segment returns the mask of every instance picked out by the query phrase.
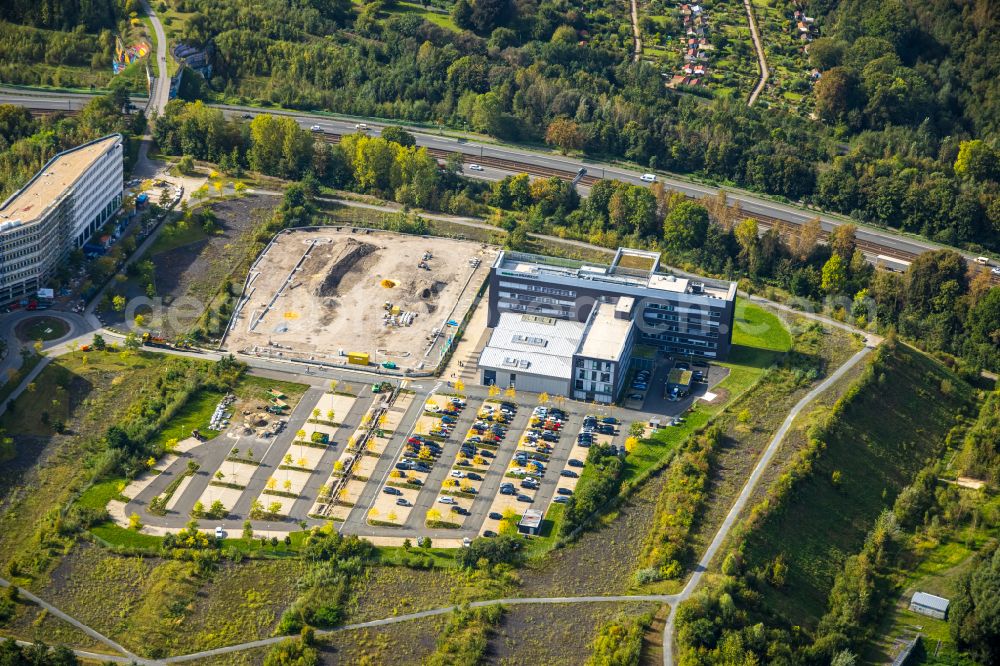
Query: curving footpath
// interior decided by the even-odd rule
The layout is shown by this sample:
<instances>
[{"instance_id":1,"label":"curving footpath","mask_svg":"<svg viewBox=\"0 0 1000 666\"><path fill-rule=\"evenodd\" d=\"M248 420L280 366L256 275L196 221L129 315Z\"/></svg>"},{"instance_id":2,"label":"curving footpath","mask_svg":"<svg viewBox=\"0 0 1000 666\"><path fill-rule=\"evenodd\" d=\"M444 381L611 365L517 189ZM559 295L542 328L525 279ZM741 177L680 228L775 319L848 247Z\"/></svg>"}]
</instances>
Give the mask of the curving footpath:
<instances>
[{"instance_id":1,"label":"curving footpath","mask_svg":"<svg viewBox=\"0 0 1000 666\"><path fill-rule=\"evenodd\" d=\"M847 372L868 355L881 339L872 336L866 339L866 346L858 352L800 400L788 414L779 429L772 438L709 546L696 566L693 574L683 589L677 596L665 625L663 639L663 666L673 666L673 631L678 603L690 598L740 515L745 508L752 494L788 431L803 409L831 386L842 378Z\"/></svg>"},{"instance_id":2,"label":"curving footpath","mask_svg":"<svg viewBox=\"0 0 1000 666\"><path fill-rule=\"evenodd\" d=\"M758 30L752 7L751 0L743 0L748 17L752 40L756 51L760 70L760 78L748 101L748 106L751 107L755 104L759 96L767 82L770 74L766 60L765 54Z\"/></svg>"}]
</instances>

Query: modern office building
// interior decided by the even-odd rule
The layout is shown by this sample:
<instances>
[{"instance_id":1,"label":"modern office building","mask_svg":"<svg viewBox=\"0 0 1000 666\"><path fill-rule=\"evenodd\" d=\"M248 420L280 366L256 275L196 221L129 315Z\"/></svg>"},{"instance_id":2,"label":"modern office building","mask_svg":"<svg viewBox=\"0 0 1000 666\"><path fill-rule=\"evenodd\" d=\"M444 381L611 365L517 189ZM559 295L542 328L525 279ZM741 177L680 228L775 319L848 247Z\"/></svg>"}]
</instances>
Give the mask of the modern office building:
<instances>
[{"instance_id":1,"label":"modern office building","mask_svg":"<svg viewBox=\"0 0 1000 666\"><path fill-rule=\"evenodd\" d=\"M578 400L611 403L619 397L637 344L670 353L713 359L725 359L730 349L736 290L735 283L678 277L659 271L659 254L621 248L609 266L519 253L501 253L491 269L488 325L494 330L479 359L480 380L486 385L515 386L522 390L570 396Z\"/></svg>"},{"instance_id":2,"label":"modern office building","mask_svg":"<svg viewBox=\"0 0 1000 666\"><path fill-rule=\"evenodd\" d=\"M607 302L624 311L617 316L631 318L636 328L636 344L648 345L665 352L720 360L726 358L730 349L735 302L736 283L677 276L659 271L659 253L620 248L610 265L552 258L515 252L503 252L498 255L490 274L489 313L488 326L497 327L503 313L520 313L544 316L586 323L598 303Z\"/></svg>"},{"instance_id":3,"label":"modern office building","mask_svg":"<svg viewBox=\"0 0 1000 666\"><path fill-rule=\"evenodd\" d=\"M82 246L111 218L121 205L123 192L123 139L120 134L114 134L63 152L55 156L22 188L10 196L0 207L0 303L35 295L71 251Z\"/></svg>"}]
</instances>

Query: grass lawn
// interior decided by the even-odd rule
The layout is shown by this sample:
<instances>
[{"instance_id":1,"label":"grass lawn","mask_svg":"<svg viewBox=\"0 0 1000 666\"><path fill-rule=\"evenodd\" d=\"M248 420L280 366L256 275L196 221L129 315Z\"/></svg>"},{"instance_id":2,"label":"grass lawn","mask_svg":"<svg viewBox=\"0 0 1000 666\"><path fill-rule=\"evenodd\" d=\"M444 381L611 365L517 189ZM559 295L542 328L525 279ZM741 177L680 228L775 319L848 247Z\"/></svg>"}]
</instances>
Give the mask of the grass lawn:
<instances>
[{"instance_id":1,"label":"grass lawn","mask_svg":"<svg viewBox=\"0 0 1000 666\"><path fill-rule=\"evenodd\" d=\"M66 335L69 331L69 327L63 320L53 317L49 317L44 315L28 319L17 327L17 336L23 340L36 341L46 341L58 339Z\"/></svg>"},{"instance_id":2,"label":"grass lawn","mask_svg":"<svg viewBox=\"0 0 1000 666\"><path fill-rule=\"evenodd\" d=\"M150 256L158 254L208 238L209 234L206 234L203 227L197 224L188 224L182 229L173 224L165 225L148 252Z\"/></svg>"},{"instance_id":3,"label":"grass lawn","mask_svg":"<svg viewBox=\"0 0 1000 666\"><path fill-rule=\"evenodd\" d=\"M209 429L210 421L216 407L225 394L219 391L203 389L190 398L187 402L153 440L154 445L162 444L172 439L183 440L191 436L194 429L198 429L202 436L211 439L218 435L219 431Z\"/></svg>"},{"instance_id":4,"label":"grass lawn","mask_svg":"<svg viewBox=\"0 0 1000 666\"><path fill-rule=\"evenodd\" d=\"M20 383L23 377L30 373L41 361L43 357L33 353L22 359L22 365L15 373L7 376L6 381L0 388L0 402L4 402L13 391Z\"/></svg>"}]
</instances>

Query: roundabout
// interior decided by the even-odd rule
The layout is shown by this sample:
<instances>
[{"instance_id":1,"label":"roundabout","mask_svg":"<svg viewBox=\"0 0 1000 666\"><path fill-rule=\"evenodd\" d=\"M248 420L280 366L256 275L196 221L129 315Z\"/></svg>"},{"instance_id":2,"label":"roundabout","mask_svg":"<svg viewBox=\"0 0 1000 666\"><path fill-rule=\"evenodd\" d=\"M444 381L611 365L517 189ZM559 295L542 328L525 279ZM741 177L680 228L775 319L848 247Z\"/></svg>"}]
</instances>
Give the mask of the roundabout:
<instances>
[{"instance_id":1,"label":"roundabout","mask_svg":"<svg viewBox=\"0 0 1000 666\"><path fill-rule=\"evenodd\" d=\"M71 330L70 324L60 317L44 315L39 315L26 318L17 323L15 330L15 335L21 343L30 343L38 341L47 342L65 337Z\"/></svg>"}]
</instances>

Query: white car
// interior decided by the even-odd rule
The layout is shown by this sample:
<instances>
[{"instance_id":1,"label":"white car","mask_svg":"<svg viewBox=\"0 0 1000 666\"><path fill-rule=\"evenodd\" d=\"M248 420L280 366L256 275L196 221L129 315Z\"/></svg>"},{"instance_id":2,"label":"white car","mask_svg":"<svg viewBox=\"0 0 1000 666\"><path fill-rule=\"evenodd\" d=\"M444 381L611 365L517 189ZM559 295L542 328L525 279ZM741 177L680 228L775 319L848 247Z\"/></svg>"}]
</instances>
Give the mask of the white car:
<instances>
[{"instance_id":1,"label":"white car","mask_svg":"<svg viewBox=\"0 0 1000 666\"><path fill-rule=\"evenodd\" d=\"M458 470L453 470L450 474L451 477L459 479L466 478L466 473L463 472Z\"/></svg>"},{"instance_id":2,"label":"white car","mask_svg":"<svg viewBox=\"0 0 1000 666\"><path fill-rule=\"evenodd\" d=\"M218 539L222 539L224 536L224 531L222 526L217 526L215 529L215 537Z\"/></svg>"},{"instance_id":3,"label":"white car","mask_svg":"<svg viewBox=\"0 0 1000 666\"><path fill-rule=\"evenodd\" d=\"M456 504L456 500L454 498L447 496L442 496L437 499L437 503L447 504L451 505Z\"/></svg>"},{"instance_id":4,"label":"white car","mask_svg":"<svg viewBox=\"0 0 1000 666\"><path fill-rule=\"evenodd\" d=\"M310 131L315 132L323 132L323 128L319 125L313 125L310 127Z\"/></svg>"},{"instance_id":5,"label":"white car","mask_svg":"<svg viewBox=\"0 0 1000 666\"><path fill-rule=\"evenodd\" d=\"M441 408L435 404L430 404L425 405L425 411L431 412L433 413L437 413L441 411Z\"/></svg>"},{"instance_id":6,"label":"white car","mask_svg":"<svg viewBox=\"0 0 1000 666\"><path fill-rule=\"evenodd\" d=\"M991 273L996 275L1000 275L1000 266L996 267L991 268Z\"/></svg>"},{"instance_id":7,"label":"white car","mask_svg":"<svg viewBox=\"0 0 1000 666\"><path fill-rule=\"evenodd\" d=\"M355 125L355 129L359 131L366 131L370 128L369 127L366 123L359 123Z\"/></svg>"},{"instance_id":8,"label":"white car","mask_svg":"<svg viewBox=\"0 0 1000 666\"><path fill-rule=\"evenodd\" d=\"M656 181L656 174L646 173L639 178L644 182L652 183Z\"/></svg>"},{"instance_id":9,"label":"white car","mask_svg":"<svg viewBox=\"0 0 1000 666\"><path fill-rule=\"evenodd\" d=\"M475 164L470 164L468 168L474 171L484 171L484 169L481 165Z\"/></svg>"}]
</instances>

